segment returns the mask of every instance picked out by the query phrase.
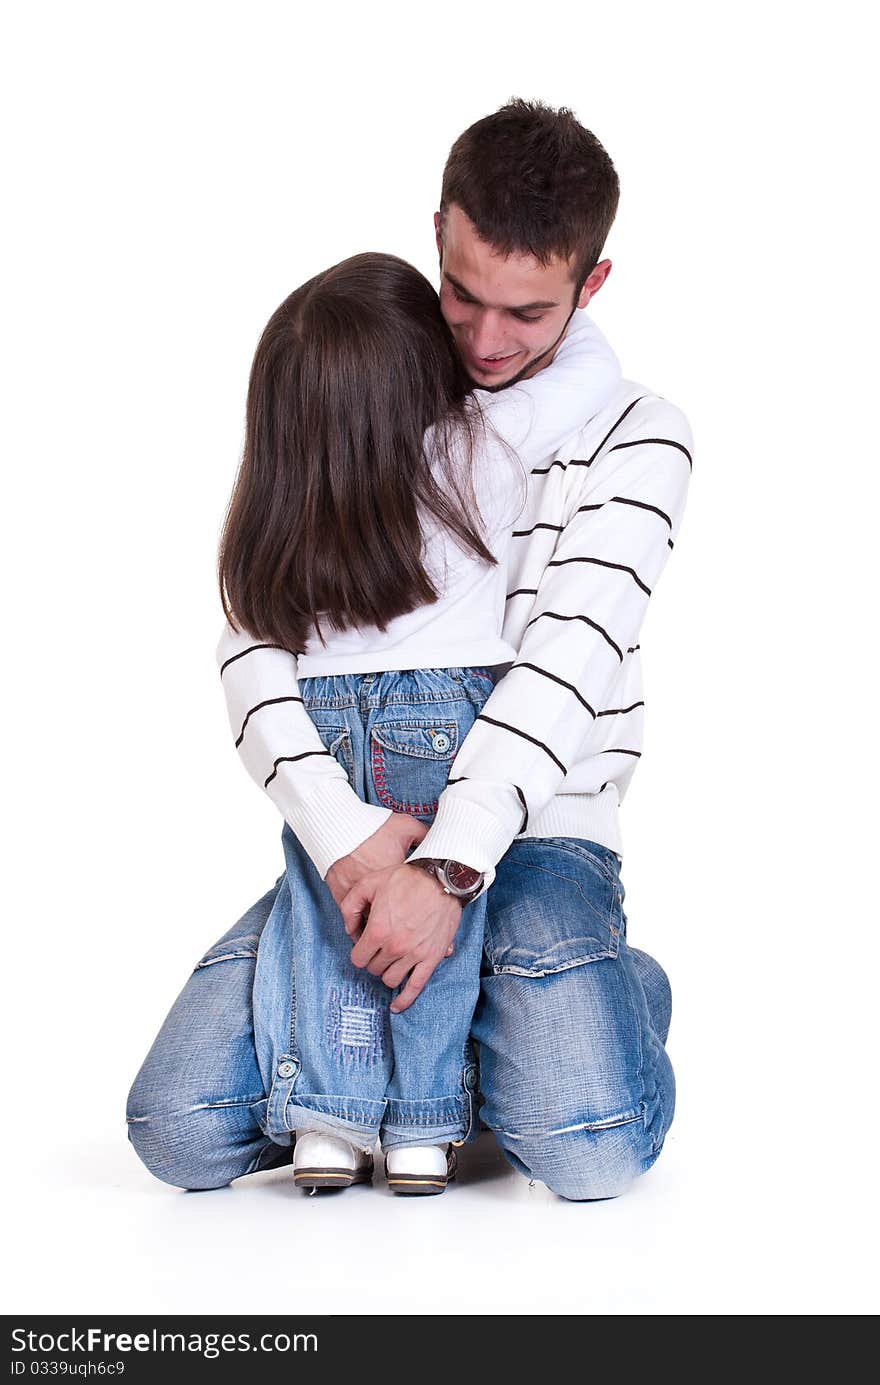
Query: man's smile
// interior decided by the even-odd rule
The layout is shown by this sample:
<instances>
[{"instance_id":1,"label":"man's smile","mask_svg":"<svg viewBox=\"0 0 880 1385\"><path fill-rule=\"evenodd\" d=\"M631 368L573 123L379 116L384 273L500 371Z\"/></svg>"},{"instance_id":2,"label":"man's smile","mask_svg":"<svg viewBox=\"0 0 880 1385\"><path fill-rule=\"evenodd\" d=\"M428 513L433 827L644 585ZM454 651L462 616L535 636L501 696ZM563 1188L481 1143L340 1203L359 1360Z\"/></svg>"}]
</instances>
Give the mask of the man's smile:
<instances>
[{"instance_id":1,"label":"man's smile","mask_svg":"<svg viewBox=\"0 0 880 1385\"><path fill-rule=\"evenodd\" d=\"M484 374L493 375L502 374L508 371L521 353L517 352L489 357L481 357L474 354L467 346L464 353L466 366L471 374Z\"/></svg>"}]
</instances>

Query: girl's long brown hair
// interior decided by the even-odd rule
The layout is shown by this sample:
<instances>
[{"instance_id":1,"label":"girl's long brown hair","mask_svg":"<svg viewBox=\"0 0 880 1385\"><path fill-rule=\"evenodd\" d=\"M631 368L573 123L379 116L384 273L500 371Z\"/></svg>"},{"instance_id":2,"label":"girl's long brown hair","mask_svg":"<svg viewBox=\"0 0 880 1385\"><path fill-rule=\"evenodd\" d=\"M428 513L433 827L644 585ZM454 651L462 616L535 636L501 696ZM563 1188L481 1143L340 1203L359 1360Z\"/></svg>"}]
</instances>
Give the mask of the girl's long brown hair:
<instances>
[{"instance_id":1,"label":"girl's long brown hair","mask_svg":"<svg viewBox=\"0 0 880 1385\"><path fill-rule=\"evenodd\" d=\"M438 596L423 563L422 521L430 515L487 564L496 562L484 543L471 483L471 464L479 420L469 381L431 284L409 264L389 255L365 254L346 260L295 290L273 314L259 342L250 375L244 453L224 524L219 557L220 596L228 619L260 640L300 652L314 629L373 625L383 630L389 621ZM432 468L424 439L430 428Z\"/></svg>"}]
</instances>

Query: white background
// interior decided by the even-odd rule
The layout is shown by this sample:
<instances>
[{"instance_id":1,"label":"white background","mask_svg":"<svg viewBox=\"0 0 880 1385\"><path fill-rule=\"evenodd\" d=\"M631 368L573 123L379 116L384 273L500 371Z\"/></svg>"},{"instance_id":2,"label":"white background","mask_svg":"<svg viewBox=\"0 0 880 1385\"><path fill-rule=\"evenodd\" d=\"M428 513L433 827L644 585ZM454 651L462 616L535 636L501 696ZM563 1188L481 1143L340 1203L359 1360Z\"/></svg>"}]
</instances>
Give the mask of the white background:
<instances>
[{"instance_id":1,"label":"white background","mask_svg":"<svg viewBox=\"0 0 880 1385\"><path fill-rule=\"evenodd\" d=\"M870 1222L876 1184L876 907L870 813L874 805L877 472L876 363L878 233L868 190L877 173L867 94L875 86L862 4L473 5L95 4L21 6L5 25L0 86L5 134L3 430L5 1089L7 1311L420 1312L583 1314L840 1314L872 1311ZM305 1200L279 1171L209 1194L185 1194L152 1180L125 1142L125 1093L165 1012L196 959L279 874L278 820L235 759L213 656L221 621L214 580L215 544L239 455L248 365L263 323L288 291L322 267L362 249L392 250L436 276L432 224L444 158L460 130L514 94L571 106L609 149L622 179L622 206L607 249L615 267L593 310L631 375L684 407L696 432L695 474L684 530L645 627L648 746L623 812L630 940L658 955L673 977L678 1113L662 1159L629 1197L608 1204L568 1205L500 1167L491 1148L471 1152L471 1176L438 1200L396 1200L380 1188Z\"/></svg>"}]
</instances>

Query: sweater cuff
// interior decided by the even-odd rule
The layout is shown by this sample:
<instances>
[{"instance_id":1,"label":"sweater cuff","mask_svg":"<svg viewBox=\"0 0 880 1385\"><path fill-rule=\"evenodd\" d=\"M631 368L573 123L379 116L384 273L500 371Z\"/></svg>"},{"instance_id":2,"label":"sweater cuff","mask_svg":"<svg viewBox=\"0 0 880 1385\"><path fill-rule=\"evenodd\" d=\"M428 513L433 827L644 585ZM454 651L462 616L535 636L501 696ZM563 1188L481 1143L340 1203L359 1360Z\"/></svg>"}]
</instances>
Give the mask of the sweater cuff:
<instances>
[{"instance_id":1,"label":"sweater cuff","mask_svg":"<svg viewBox=\"0 0 880 1385\"><path fill-rule=\"evenodd\" d=\"M510 845L519 826L506 826L491 812L472 801L452 798L447 792L440 799L436 816L424 839L406 859L410 861L426 858L455 860L484 873L486 878L483 889L487 889L495 878L495 867Z\"/></svg>"},{"instance_id":2,"label":"sweater cuff","mask_svg":"<svg viewBox=\"0 0 880 1385\"><path fill-rule=\"evenodd\" d=\"M364 803L357 797L348 783L341 780L332 780L326 783L310 785L307 801L284 805L283 811L288 824L323 879L334 863L352 852L377 831L392 815L391 810Z\"/></svg>"}]
</instances>

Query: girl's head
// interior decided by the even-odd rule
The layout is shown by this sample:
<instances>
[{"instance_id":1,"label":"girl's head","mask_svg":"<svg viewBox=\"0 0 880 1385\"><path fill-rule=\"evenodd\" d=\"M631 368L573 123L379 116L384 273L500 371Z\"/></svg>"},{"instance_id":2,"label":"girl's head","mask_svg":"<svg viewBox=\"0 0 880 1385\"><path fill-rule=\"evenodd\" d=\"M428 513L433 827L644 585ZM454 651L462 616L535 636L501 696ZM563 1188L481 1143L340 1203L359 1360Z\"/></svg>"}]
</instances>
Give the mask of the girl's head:
<instances>
[{"instance_id":1,"label":"girl's head","mask_svg":"<svg viewBox=\"0 0 880 1385\"><path fill-rule=\"evenodd\" d=\"M297 289L273 314L259 341L250 376L244 454L225 524L220 553L221 594L227 616L261 639L301 651L312 627L386 626L389 620L437 597L423 565L421 519L430 514L488 563L494 561L483 542L468 476L475 417L467 402L471 386L430 283L413 267L393 256L366 253L340 263ZM431 428L431 456L425 452L425 433Z\"/></svg>"}]
</instances>

